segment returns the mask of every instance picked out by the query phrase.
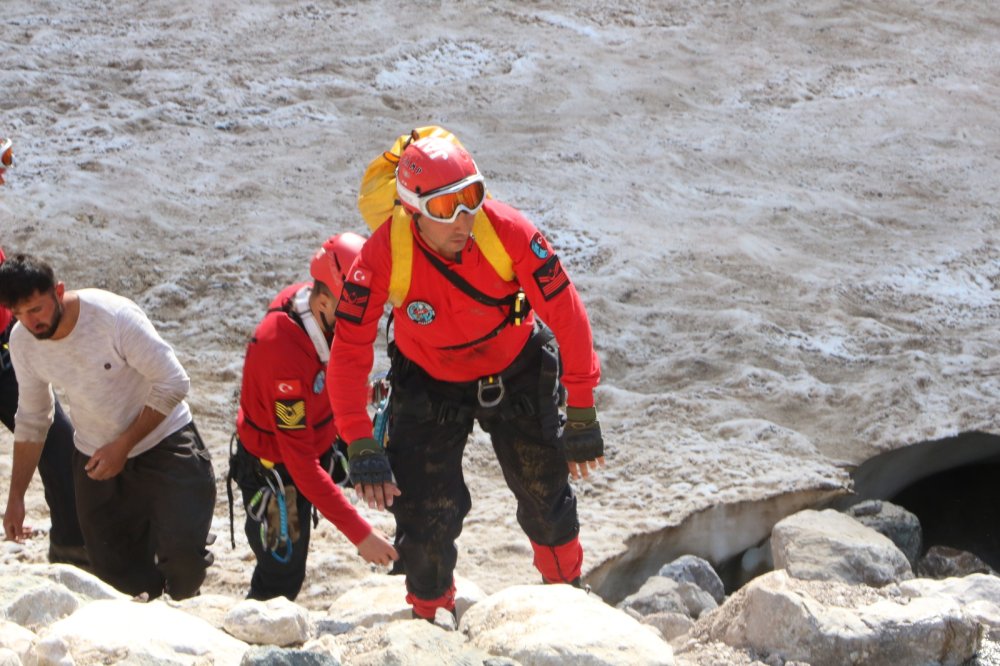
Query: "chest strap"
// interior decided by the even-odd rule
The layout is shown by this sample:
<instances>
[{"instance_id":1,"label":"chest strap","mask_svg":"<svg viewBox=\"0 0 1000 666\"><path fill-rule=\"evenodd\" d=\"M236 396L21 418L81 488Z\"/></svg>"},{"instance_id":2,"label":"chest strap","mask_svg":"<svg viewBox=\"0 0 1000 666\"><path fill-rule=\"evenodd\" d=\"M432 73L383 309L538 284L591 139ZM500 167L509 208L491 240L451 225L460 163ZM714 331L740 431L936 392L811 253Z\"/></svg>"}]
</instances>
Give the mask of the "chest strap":
<instances>
[{"instance_id":1,"label":"chest strap","mask_svg":"<svg viewBox=\"0 0 1000 666\"><path fill-rule=\"evenodd\" d=\"M417 242L417 246L432 265L454 286L478 303L492 307L508 308L507 316L493 329L484 335L472 341L440 348L444 350L458 350L475 346L496 336L508 325L521 325L532 308L522 289L500 298L488 295L477 289L461 276L448 268L444 262Z\"/></svg>"}]
</instances>

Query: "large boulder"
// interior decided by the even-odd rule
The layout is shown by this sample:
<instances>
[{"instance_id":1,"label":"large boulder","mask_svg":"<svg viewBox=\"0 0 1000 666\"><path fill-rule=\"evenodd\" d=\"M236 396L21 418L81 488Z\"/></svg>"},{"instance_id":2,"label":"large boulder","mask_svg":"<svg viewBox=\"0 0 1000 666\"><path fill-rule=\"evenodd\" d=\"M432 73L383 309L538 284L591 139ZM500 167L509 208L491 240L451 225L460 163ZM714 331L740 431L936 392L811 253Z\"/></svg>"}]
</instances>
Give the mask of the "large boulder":
<instances>
[{"instance_id":1,"label":"large boulder","mask_svg":"<svg viewBox=\"0 0 1000 666\"><path fill-rule=\"evenodd\" d=\"M958 603L966 613L1000 636L1000 577L982 574L973 574L965 577L940 580L922 579L915 579L899 584L899 590L908 597L942 598L944 602L953 601Z\"/></svg>"},{"instance_id":2,"label":"large boulder","mask_svg":"<svg viewBox=\"0 0 1000 666\"><path fill-rule=\"evenodd\" d=\"M70 616L51 625L32 651L40 664L88 664L107 663L166 664L181 666L213 663L217 666L238 666L249 645L217 629L205 621L169 606L161 601L146 603L116 600L97 600L83 606Z\"/></svg>"},{"instance_id":3,"label":"large boulder","mask_svg":"<svg viewBox=\"0 0 1000 666\"><path fill-rule=\"evenodd\" d=\"M510 658L526 666L561 666L565 664L584 666L619 666L638 663L649 666L674 664L672 649L652 627L646 627L628 615L607 605L597 597L567 585L522 585L507 588L482 600L467 611L460 623L460 628L474 645L492 654Z\"/></svg>"},{"instance_id":4,"label":"large boulder","mask_svg":"<svg viewBox=\"0 0 1000 666\"><path fill-rule=\"evenodd\" d=\"M898 666L902 664L937 664L958 666L975 655L979 645L979 622L961 609L961 604L954 599L942 596L908 596L891 587L881 589L832 581L811 581L792 578L784 571L778 570L759 577L734 594L718 609L697 622L691 635L702 640L716 640L769 657L806 662L814 666L842 666L850 664L869 666Z\"/></svg>"},{"instance_id":5,"label":"large boulder","mask_svg":"<svg viewBox=\"0 0 1000 666\"><path fill-rule=\"evenodd\" d=\"M325 618L318 619L316 625L318 633L338 634L347 632L356 627L370 627L378 624L412 618L411 608L405 599L407 594L404 576L372 575L361 580L333 601L329 607ZM485 596L480 587L471 581L456 576L456 613L459 619L468 608Z\"/></svg>"},{"instance_id":6,"label":"large boulder","mask_svg":"<svg viewBox=\"0 0 1000 666\"><path fill-rule=\"evenodd\" d=\"M907 558L891 540L847 515L833 510L804 510L777 522L772 531L771 544L775 568L785 569L790 576L807 580L835 580L878 587L912 578L913 574Z\"/></svg>"},{"instance_id":7,"label":"large boulder","mask_svg":"<svg viewBox=\"0 0 1000 666\"><path fill-rule=\"evenodd\" d=\"M130 599L91 574L69 565L19 564L0 566L0 617L11 621L33 631L38 631L61 619L70 615L82 605L94 600L118 599L125 600Z\"/></svg>"}]
</instances>

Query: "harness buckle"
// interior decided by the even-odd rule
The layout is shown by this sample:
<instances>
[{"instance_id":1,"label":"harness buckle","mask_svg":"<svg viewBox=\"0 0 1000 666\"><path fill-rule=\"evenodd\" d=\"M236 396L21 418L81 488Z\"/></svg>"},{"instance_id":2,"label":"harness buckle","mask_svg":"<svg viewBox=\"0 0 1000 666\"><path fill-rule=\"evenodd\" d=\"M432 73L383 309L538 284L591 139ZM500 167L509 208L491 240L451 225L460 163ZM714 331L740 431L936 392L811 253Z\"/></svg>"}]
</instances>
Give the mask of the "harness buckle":
<instances>
[{"instance_id":1,"label":"harness buckle","mask_svg":"<svg viewBox=\"0 0 1000 666\"><path fill-rule=\"evenodd\" d=\"M501 402L505 394L505 390L502 378L496 374L478 379L478 383L477 398L480 405L484 408L494 407ZM492 399L487 399L487 396L490 391L495 392L496 397Z\"/></svg>"},{"instance_id":2,"label":"harness buckle","mask_svg":"<svg viewBox=\"0 0 1000 666\"><path fill-rule=\"evenodd\" d=\"M512 306L511 315L513 325L518 326L522 325L524 319L530 309L525 294L523 290L519 290L515 295Z\"/></svg>"}]
</instances>

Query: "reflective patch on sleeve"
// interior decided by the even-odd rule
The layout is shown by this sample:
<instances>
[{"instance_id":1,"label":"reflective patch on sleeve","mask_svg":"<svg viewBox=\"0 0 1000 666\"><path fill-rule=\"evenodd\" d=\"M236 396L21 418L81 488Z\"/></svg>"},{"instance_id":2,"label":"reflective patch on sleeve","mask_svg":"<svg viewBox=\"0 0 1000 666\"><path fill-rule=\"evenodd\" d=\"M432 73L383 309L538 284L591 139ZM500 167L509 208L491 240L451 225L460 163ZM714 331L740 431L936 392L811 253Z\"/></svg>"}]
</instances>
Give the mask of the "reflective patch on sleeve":
<instances>
[{"instance_id":1,"label":"reflective patch on sleeve","mask_svg":"<svg viewBox=\"0 0 1000 666\"><path fill-rule=\"evenodd\" d=\"M277 428L283 430L297 430L307 428L305 402L301 400L276 400L274 403L275 419Z\"/></svg>"},{"instance_id":2,"label":"reflective patch on sleeve","mask_svg":"<svg viewBox=\"0 0 1000 666\"><path fill-rule=\"evenodd\" d=\"M351 322L356 324L360 324L363 318L369 301L370 289L350 282L345 282L337 308L335 313L337 317Z\"/></svg>"},{"instance_id":3,"label":"reflective patch on sleeve","mask_svg":"<svg viewBox=\"0 0 1000 666\"><path fill-rule=\"evenodd\" d=\"M533 275L537 285L546 301L551 300L569 285L569 279L563 270L557 256L553 254L540 268L534 271Z\"/></svg>"}]
</instances>

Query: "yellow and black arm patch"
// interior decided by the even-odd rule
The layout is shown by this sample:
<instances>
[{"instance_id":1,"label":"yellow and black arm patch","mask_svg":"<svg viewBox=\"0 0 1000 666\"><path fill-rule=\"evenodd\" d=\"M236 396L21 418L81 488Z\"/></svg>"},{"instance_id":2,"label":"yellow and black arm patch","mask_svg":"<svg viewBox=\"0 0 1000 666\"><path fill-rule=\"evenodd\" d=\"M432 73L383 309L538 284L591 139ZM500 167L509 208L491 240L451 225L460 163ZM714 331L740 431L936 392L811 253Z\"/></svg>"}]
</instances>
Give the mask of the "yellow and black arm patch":
<instances>
[{"instance_id":1,"label":"yellow and black arm patch","mask_svg":"<svg viewBox=\"0 0 1000 666\"><path fill-rule=\"evenodd\" d=\"M305 401L302 399L293 399L285 400L279 399L274 401L274 411L276 427L281 430L294 430L305 429L307 425Z\"/></svg>"}]
</instances>

